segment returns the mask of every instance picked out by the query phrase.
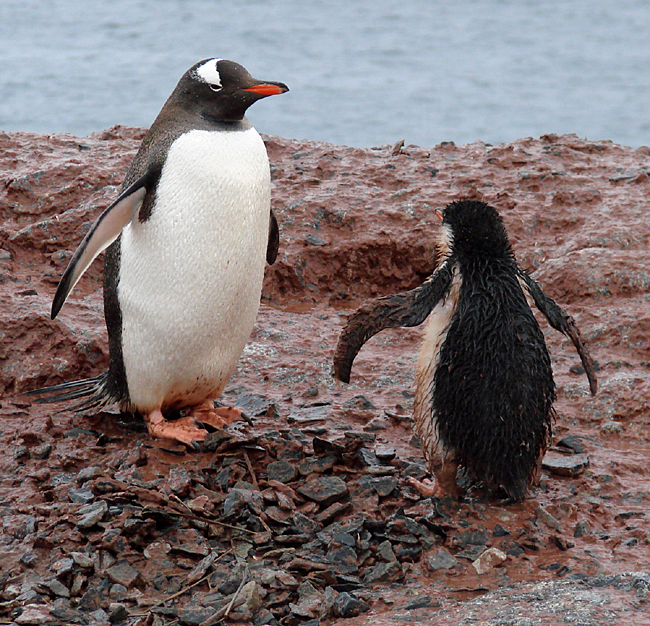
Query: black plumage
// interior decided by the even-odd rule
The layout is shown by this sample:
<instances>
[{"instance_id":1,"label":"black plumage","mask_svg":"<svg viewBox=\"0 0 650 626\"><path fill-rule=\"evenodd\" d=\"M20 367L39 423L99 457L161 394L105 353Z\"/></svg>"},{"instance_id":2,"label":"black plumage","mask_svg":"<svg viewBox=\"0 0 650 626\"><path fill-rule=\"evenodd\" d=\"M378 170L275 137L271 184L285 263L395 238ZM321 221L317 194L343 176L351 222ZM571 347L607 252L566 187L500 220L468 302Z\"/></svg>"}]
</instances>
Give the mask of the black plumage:
<instances>
[{"instance_id":1,"label":"black plumage","mask_svg":"<svg viewBox=\"0 0 650 626\"><path fill-rule=\"evenodd\" d=\"M596 393L596 380L592 363L573 320L518 266L501 217L496 210L483 202L464 200L449 204L443 212L436 271L424 284L413 291L383 298L365 304L350 318L340 337L335 357L335 375L347 383L354 358L365 341L384 328L416 325L429 318L417 369L414 420L430 469L437 477L437 494L456 493L455 477L457 466L463 467L469 476L493 487L502 487L513 500L522 499L550 440L555 392L550 359L543 335L526 299L525 290L553 326L571 338L579 353L588 376L592 393Z\"/></svg>"}]
</instances>

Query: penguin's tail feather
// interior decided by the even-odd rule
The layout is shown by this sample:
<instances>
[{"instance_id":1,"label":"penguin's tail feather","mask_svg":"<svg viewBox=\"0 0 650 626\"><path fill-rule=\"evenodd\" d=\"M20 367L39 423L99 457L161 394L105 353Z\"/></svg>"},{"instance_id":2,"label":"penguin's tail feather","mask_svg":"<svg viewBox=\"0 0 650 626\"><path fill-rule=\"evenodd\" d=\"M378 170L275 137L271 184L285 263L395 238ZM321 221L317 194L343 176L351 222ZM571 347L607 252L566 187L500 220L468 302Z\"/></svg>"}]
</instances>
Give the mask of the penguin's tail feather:
<instances>
[{"instance_id":1,"label":"penguin's tail feather","mask_svg":"<svg viewBox=\"0 0 650 626\"><path fill-rule=\"evenodd\" d=\"M108 389L108 370L96 376L85 379L63 383L26 392L25 396L34 397L34 401L38 403L52 403L65 402L82 398L87 399L71 407L76 412L102 408L118 401Z\"/></svg>"}]
</instances>

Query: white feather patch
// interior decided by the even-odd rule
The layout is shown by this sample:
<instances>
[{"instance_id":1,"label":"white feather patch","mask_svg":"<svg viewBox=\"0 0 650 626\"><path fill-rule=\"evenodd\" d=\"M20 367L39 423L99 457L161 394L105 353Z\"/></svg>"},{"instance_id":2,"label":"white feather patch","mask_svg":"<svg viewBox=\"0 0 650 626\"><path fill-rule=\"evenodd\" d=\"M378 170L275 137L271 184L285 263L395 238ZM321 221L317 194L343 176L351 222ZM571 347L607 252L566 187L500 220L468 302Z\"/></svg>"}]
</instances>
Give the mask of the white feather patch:
<instances>
[{"instance_id":1,"label":"white feather patch","mask_svg":"<svg viewBox=\"0 0 650 626\"><path fill-rule=\"evenodd\" d=\"M222 59L210 59L196 69L196 73L200 79L210 85L221 87L222 85L220 74L217 68L217 63Z\"/></svg>"}]
</instances>

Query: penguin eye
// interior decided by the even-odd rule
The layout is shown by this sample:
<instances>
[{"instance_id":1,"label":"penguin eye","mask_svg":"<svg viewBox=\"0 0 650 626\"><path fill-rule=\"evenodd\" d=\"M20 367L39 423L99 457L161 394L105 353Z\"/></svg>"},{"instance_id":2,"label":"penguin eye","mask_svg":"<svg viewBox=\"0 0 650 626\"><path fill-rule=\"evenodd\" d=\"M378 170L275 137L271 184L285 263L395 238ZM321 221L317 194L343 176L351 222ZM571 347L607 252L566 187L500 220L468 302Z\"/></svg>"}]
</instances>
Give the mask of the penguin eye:
<instances>
[{"instance_id":1,"label":"penguin eye","mask_svg":"<svg viewBox=\"0 0 650 626\"><path fill-rule=\"evenodd\" d=\"M217 84L210 84L209 86L213 91L217 92L221 90L221 86Z\"/></svg>"}]
</instances>

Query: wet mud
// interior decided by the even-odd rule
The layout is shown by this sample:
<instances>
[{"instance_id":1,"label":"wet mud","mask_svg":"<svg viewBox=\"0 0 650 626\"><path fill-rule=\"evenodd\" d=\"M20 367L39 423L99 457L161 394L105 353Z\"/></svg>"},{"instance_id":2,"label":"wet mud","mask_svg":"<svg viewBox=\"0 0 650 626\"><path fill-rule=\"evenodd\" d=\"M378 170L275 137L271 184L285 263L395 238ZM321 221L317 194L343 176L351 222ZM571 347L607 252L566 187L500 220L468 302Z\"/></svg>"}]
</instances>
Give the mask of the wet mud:
<instances>
[{"instance_id":1,"label":"wet mud","mask_svg":"<svg viewBox=\"0 0 650 626\"><path fill-rule=\"evenodd\" d=\"M267 268L262 306L250 341L222 400L241 407L255 420L211 435L203 453L149 438L141 422L110 410L78 415L59 407L30 404L20 393L33 388L97 374L107 366L107 343L102 314L101 263L93 264L55 321L48 319L52 296L64 267L95 216L111 202L145 131L119 126L91 136L0 134L0 516L0 620L14 624L275 624L380 625L406 623L465 624L649 624L650 500L650 277L648 213L650 150L552 135L495 146L485 144L357 148L265 136L272 168L274 208L282 231L277 264ZM331 358L344 320L364 299L414 288L432 271L437 208L461 197L483 199L502 213L519 262L575 319L598 366L599 394L592 398L573 345L538 316L551 354L558 393L553 439L539 484L523 503L511 504L475 489L460 503L423 498L408 481L425 475L424 462L411 426L414 370L421 329L388 329L367 342L356 359L350 386L331 378Z\"/></svg>"}]
</instances>

